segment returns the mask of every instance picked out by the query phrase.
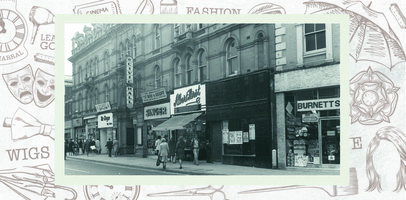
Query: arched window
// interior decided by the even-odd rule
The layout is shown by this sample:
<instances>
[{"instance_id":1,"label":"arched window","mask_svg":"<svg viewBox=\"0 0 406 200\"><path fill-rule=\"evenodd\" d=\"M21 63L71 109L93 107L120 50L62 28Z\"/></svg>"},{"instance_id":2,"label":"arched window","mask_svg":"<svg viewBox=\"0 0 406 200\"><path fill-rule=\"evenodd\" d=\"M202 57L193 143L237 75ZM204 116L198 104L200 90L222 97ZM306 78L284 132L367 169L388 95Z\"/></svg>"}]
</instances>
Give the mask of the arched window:
<instances>
[{"instance_id":1,"label":"arched window","mask_svg":"<svg viewBox=\"0 0 406 200\"><path fill-rule=\"evenodd\" d=\"M175 86L177 87L182 86L182 69L180 63L180 61L177 57L174 61L175 77Z\"/></svg>"},{"instance_id":2,"label":"arched window","mask_svg":"<svg viewBox=\"0 0 406 200\"><path fill-rule=\"evenodd\" d=\"M161 75L160 68L159 66L155 66L155 88L161 87Z\"/></svg>"},{"instance_id":3,"label":"arched window","mask_svg":"<svg viewBox=\"0 0 406 200\"><path fill-rule=\"evenodd\" d=\"M106 72L108 69L109 71L110 61L109 57L110 59L109 54L107 51L104 53L104 68L103 72Z\"/></svg>"},{"instance_id":4,"label":"arched window","mask_svg":"<svg viewBox=\"0 0 406 200\"><path fill-rule=\"evenodd\" d=\"M99 75L99 61L97 57L96 57L94 61L94 65L95 67L94 68L95 72L95 76Z\"/></svg>"},{"instance_id":5,"label":"arched window","mask_svg":"<svg viewBox=\"0 0 406 200\"><path fill-rule=\"evenodd\" d=\"M136 50L136 38L134 34L132 37L132 42L133 46L132 53L134 59L137 55L135 54L137 53Z\"/></svg>"},{"instance_id":6,"label":"arched window","mask_svg":"<svg viewBox=\"0 0 406 200\"><path fill-rule=\"evenodd\" d=\"M126 57L128 56L133 57L132 53L133 51L133 45L129 39L127 39L126 42L126 51L125 55Z\"/></svg>"},{"instance_id":7,"label":"arched window","mask_svg":"<svg viewBox=\"0 0 406 200\"><path fill-rule=\"evenodd\" d=\"M235 73L238 73L238 65L237 56L238 58L237 51L237 45L235 39L230 39L227 44L226 49L226 73L227 75L231 75Z\"/></svg>"},{"instance_id":8,"label":"arched window","mask_svg":"<svg viewBox=\"0 0 406 200\"><path fill-rule=\"evenodd\" d=\"M109 92L109 88L107 82L104 86L105 91L104 92L104 102L106 102L110 101L109 95L110 97Z\"/></svg>"},{"instance_id":9,"label":"arched window","mask_svg":"<svg viewBox=\"0 0 406 200\"><path fill-rule=\"evenodd\" d=\"M135 89L134 93L135 97L136 98L140 96L142 86L141 83L142 85L141 81L142 79L141 75L137 75L136 77L135 84Z\"/></svg>"},{"instance_id":10,"label":"arched window","mask_svg":"<svg viewBox=\"0 0 406 200\"><path fill-rule=\"evenodd\" d=\"M120 41L119 50L119 60L122 60L124 58L125 48L123 43L121 42Z\"/></svg>"},{"instance_id":11,"label":"arched window","mask_svg":"<svg viewBox=\"0 0 406 200\"><path fill-rule=\"evenodd\" d=\"M98 90L96 87L94 90L94 95L93 95L95 99L94 105L92 105L92 108L96 108L93 106L96 105L100 103L100 99Z\"/></svg>"},{"instance_id":12,"label":"arched window","mask_svg":"<svg viewBox=\"0 0 406 200\"><path fill-rule=\"evenodd\" d=\"M202 50L201 50L198 55L198 60L199 76L199 82L202 82L208 79L207 74L207 56L206 51Z\"/></svg>"},{"instance_id":13,"label":"arched window","mask_svg":"<svg viewBox=\"0 0 406 200\"><path fill-rule=\"evenodd\" d=\"M191 61L191 55L187 55L186 58L186 82L188 85L192 84L192 75L193 69Z\"/></svg>"},{"instance_id":14,"label":"arched window","mask_svg":"<svg viewBox=\"0 0 406 200\"><path fill-rule=\"evenodd\" d=\"M82 94L80 92L78 95L77 101L76 103L78 112L84 111L83 110L83 102L86 100L82 98Z\"/></svg>"},{"instance_id":15,"label":"arched window","mask_svg":"<svg viewBox=\"0 0 406 200\"><path fill-rule=\"evenodd\" d=\"M87 91L87 101L86 110L89 110L92 104L92 92L91 91Z\"/></svg>"},{"instance_id":16,"label":"arched window","mask_svg":"<svg viewBox=\"0 0 406 200\"><path fill-rule=\"evenodd\" d=\"M154 49L156 49L160 47L160 25L158 24L154 26Z\"/></svg>"},{"instance_id":17,"label":"arched window","mask_svg":"<svg viewBox=\"0 0 406 200\"><path fill-rule=\"evenodd\" d=\"M112 92L110 93L111 97L110 98L114 104L117 103L116 98L117 98L116 95L118 88L116 88L116 85L115 82L110 90Z\"/></svg>"},{"instance_id":18,"label":"arched window","mask_svg":"<svg viewBox=\"0 0 406 200\"><path fill-rule=\"evenodd\" d=\"M257 44L258 66L259 69L264 68L265 64L265 57L264 40L264 36L261 32L257 37Z\"/></svg>"},{"instance_id":19,"label":"arched window","mask_svg":"<svg viewBox=\"0 0 406 200\"><path fill-rule=\"evenodd\" d=\"M89 76L90 68L90 64L88 61L85 66L85 71L84 69L85 73L84 79L85 79L86 81Z\"/></svg>"},{"instance_id":20,"label":"arched window","mask_svg":"<svg viewBox=\"0 0 406 200\"><path fill-rule=\"evenodd\" d=\"M83 74L82 68L80 65L79 68L76 74L77 74L77 78L76 83L81 83L82 81L82 75L83 77L82 72Z\"/></svg>"}]
</instances>

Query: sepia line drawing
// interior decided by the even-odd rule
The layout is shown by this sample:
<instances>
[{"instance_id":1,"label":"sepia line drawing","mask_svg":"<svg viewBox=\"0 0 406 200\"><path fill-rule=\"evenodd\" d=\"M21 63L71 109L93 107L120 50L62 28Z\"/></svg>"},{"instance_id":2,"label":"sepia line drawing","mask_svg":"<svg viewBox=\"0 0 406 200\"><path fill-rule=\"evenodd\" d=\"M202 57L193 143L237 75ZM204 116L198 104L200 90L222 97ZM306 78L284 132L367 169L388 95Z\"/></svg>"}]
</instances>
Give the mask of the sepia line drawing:
<instances>
[{"instance_id":1,"label":"sepia line drawing","mask_svg":"<svg viewBox=\"0 0 406 200\"><path fill-rule=\"evenodd\" d=\"M389 123L390 121L389 117L393 114L396 109L398 97L397 91L401 88L394 86L393 80L391 80L381 72L373 71L370 66L366 71L361 71L350 80L350 111L351 123L359 122L364 125L373 125L378 124L384 121Z\"/></svg>"},{"instance_id":2,"label":"sepia line drawing","mask_svg":"<svg viewBox=\"0 0 406 200\"><path fill-rule=\"evenodd\" d=\"M46 25L53 24L55 23L54 19L55 17L53 13L49 10L45 8L36 6L33 6L30 12L29 17L29 22L30 20L33 24L33 28L31 40L31 44L34 44L35 40L39 27L40 26Z\"/></svg>"},{"instance_id":3,"label":"sepia line drawing","mask_svg":"<svg viewBox=\"0 0 406 200\"><path fill-rule=\"evenodd\" d=\"M121 8L118 0L97 0L99 1L95 1L82 4L74 6L73 11L76 14L121 14Z\"/></svg>"},{"instance_id":4,"label":"sepia line drawing","mask_svg":"<svg viewBox=\"0 0 406 200\"><path fill-rule=\"evenodd\" d=\"M177 5L178 5L176 0L161 0L160 5L160 14L178 14L178 10Z\"/></svg>"},{"instance_id":5,"label":"sepia line drawing","mask_svg":"<svg viewBox=\"0 0 406 200\"><path fill-rule=\"evenodd\" d=\"M398 5L399 4L394 3L390 5L390 8L389 8L392 14L395 18L397 21L399 25L402 29L406 29L406 18L400 9Z\"/></svg>"},{"instance_id":6,"label":"sepia line drawing","mask_svg":"<svg viewBox=\"0 0 406 200\"><path fill-rule=\"evenodd\" d=\"M271 3L262 3L255 6L249 10L248 14L286 14L286 12L284 8L278 5Z\"/></svg>"},{"instance_id":7,"label":"sepia line drawing","mask_svg":"<svg viewBox=\"0 0 406 200\"><path fill-rule=\"evenodd\" d=\"M6 83L9 90L17 100L24 104L28 104L34 101L37 106L42 108L47 106L52 103L55 98L55 83L54 76L38 68L36 72L34 77L31 66L28 65L16 71L4 74L3 73L3 78Z\"/></svg>"},{"instance_id":8,"label":"sepia line drawing","mask_svg":"<svg viewBox=\"0 0 406 200\"><path fill-rule=\"evenodd\" d=\"M34 61L47 64L52 65L54 66L55 64L55 57L53 56L43 54L39 53L36 53L34 56Z\"/></svg>"},{"instance_id":9,"label":"sepia line drawing","mask_svg":"<svg viewBox=\"0 0 406 200\"><path fill-rule=\"evenodd\" d=\"M3 123L3 127L10 128L11 128L11 137L13 141L17 141L22 140L33 137L39 135L41 135L49 137L54 140L54 133L55 129L54 125L44 124L40 122L40 121L30 114L20 108L15 112L15 113L12 118L5 118Z\"/></svg>"},{"instance_id":10,"label":"sepia line drawing","mask_svg":"<svg viewBox=\"0 0 406 200\"><path fill-rule=\"evenodd\" d=\"M224 186L217 188L214 187L210 185L206 187L189 189L173 191L157 193L153 193L147 194L147 196L152 197L170 197L189 196L206 196L210 198L210 200L218 199L227 200L226 195L222 190Z\"/></svg>"},{"instance_id":11,"label":"sepia line drawing","mask_svg":"<svg viewBox=\"0 0 406 200\"><path fill-rule=\"evenodd\" d=\"M365 190L370 192L376 189L380 192L382 191L381 182L381 178L376 170L374 165L373 158L375 150L379 147L381 141L388 141L394 145L400 155L401 160L400 161L400 166L399 170L397 174L397 187L392 191L396 192L406 188L406 148L405 150L406 144L406 135L399 129L394 127L388 126L389 127L384 127L378 130L376 134L369 144L367 151L366 158L366 174L368 178L369 182L369 187Z\"/></svg>"},{"instance_id":12,"label":"sepia line drawing","mask_svg":"<svg viewBox=\"0 0 406 200\"><path fill-rule=\"evenodd\" d=\"M47 163L42 165L32 166L26 166L16 169L10 169L0 170L0 183L4 185L21 197L22 199L27 200L31 200L36 199L40 200L45 200L49 198L54 198L62 196L65 197L65 200L73 200L77 199L77 193L74 189L65 186L55 185L55 175L51 168Z\"/></svg>"},{"instance_id":13,"label":"sepia line drawing","mask_svg":"<svg viewBox=\"0 0 406 200\"><path fill-rule=\"evenodd\" d=\"M342 1L340 5L334 1L330 4L328 0L322 1L313 1L303 2L306 6L306 14L348 14L350 18L350 55L356 62L361 61L368 61L378 63L391 69L398 64L406 61L406 56L400 41L399 39L390 26L386 16L382 13L371 9L371 3L367 7L360 1L356 1L348 0Z\"/></svg>"},{"instance_id":14,"label":"sepia line drawing","mask_svg":"<svg viewBox=\"0 0 406 200\"><path fill-rule=\"evenodd\" d=\"M246 194L259 193L270 192L287 191L299 189L316 189L321 190L328 194L330 197L345 196L349 196L358 194L358 182L357 173L355 168L350 168L350 182L348 186L339 186L335 185L329 186L313 186L295 185L276 187L265 188L249 190L239 192L239 194Z\"/></svg>"},{"instance_id":15,"label":"sepia line drawing","mask_svg":"<svg viewBox=\"0 0 406 200\"><path fill-rule=\"evenodd\" d=\"M154 14L154 5L152 1L150 0L142 0L142 2L141 2L136 10L135 14Z\"/></svg>"},{"instance_id":16,"label":"sepia line drawing","mask_svg":"<svg viewBox=\"0 0 406 200\"><path fill-rule=\"evenodd\" d=\"M127 185L123 186L113 185L85 185L83 188L86 200L91 200L112 199L117 200L115 199L137 200L140 193L140 186L138 185Z\"/></svg>"}]
</instances>

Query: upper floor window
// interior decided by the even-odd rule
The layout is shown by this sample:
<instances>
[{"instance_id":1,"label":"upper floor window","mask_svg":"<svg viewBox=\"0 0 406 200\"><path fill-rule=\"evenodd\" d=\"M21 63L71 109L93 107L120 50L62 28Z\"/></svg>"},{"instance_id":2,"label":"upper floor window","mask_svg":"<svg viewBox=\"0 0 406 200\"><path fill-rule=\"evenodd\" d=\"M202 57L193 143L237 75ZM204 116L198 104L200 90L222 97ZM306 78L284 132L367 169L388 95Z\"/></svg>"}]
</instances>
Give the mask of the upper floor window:
<instances>
[{"instance_id":1,"label":"upper floor window","mask_svg":"<svg viewBox=\"0 0 406 200\"><path fill-rule=\"evenodd\" d=\"M126 56L134 57L133 53L132 55L133 51L133 45L129 39L127 39L126 42L126 51L125 56L128 57Z\"/></svg>"},{"instance_id":2,"label":"upper floor window","mask_svg":"<svg viewBox=\"0 0 406 200\"><path fill-rule=\"evenodd\" d=\"M154 30L154 49L156 49L160 47L160 27L159 25L155 25Z\"/></svg>"},{"instance_id":3,"label":"upper floor window","mask_svg":"<svg viewBox=\"0 0 406 200\"><path fill-rule=\"evenodd\" d=\"M326 48L326 29L325 24L305 24L305 46L306 52L321 49Z\"/></svg>"},{"instance_id":4,"label":"upper floor window","mask_svg":"<svg viewBox=\"0 0 406 200\"><path fill-rule=\"evenodd\" d=\"M104 54L104 67L103 72L107 71L109 68L110 63L109 56L108 52L106 51Z\"/></svg>"},{"instance_id":5,"label":"upper floor window","mask_svg":"<svg viewBox=\"0 0 406 200\"><path fill-rule=\"evenodd\" d=\"M191 55L188 55L186 58L186 81L188 85L189 83L189 86L192 82L192 76L193 68L191 64Z\"/></svg>"},{"instance_id":6,"label":"upper floor window","mask_svg":"<svg viewBox=\"0 0 406 200\"><path fill-rule=\"evenodd\" d=\"M82 82L82 78L83 74L82 76L83 71L82 73L82 68L80 65L77 72L76 71L77 77L77 82L78 84Z\"/></svg>"},{"instance_id":7,"label":"upper floor window","mask_svg":"<svg viewBox=\"0 0 406 200\"><path fill-rule=\"evenodd\" d=\"M232 39L228 41L226 48L226 58L227 60L226 64L227 70L226 68L227 75L230 75L238 72L238 64L237 57L238 59L237 50L237 45L235 39Z\"/></svg>"},{"instance_id":8,"label":"upper floor window","mask_svg":"<svg viewBox=\"0 0 406 200\"><path fill-rule=\"evenodd\" d=\"M160 68L161 67L157 66L155 68L155 88L161 87L161 77Z\"/></svg>"},{"instance_id":9,"label":"upper floor window","mask_svg":"<svg viewBox=\"0 0 406 200\"><path fill-rule=\"evenodd\" d=\"M199 81L202 82L206 80L207 78L207 56L206 51L202 50L198 55L198 60L199 76Z\"/></svg>"},{"instance_id":10,"label":"upper floor window","mask_svg":"<svg viewBox=\"0 0 406 200\"><path fill-rule=\"evenodd\" d=\"M123 43L120 43L119 50L119 56L120 60L124 58L125 54L125 48Z\"/></svg>"},{"instance_id":11,"label":"upper floor window","mask_svg":"<svg viewBox=\"0 0 406 200\"><path fill-rule=\"evenodd\" d=\"M136 38L134 34L132 37L132 42L133 46L132 53L133 58L137 57L136 56L136 52L137 54L136 49Z\"/></svg>"},{"instance_id":12,"label":"upper floor window","mask_svg":"<svg viewBox=\"0 0 406 200\"><path fill-rule=\"evenodd\" d=\"M108 102L110 100L109 95L110 97L109 93L109 89L108 84L105 84L104 89L105 90L104 93L104 102Z\"/></svg>"},{"instance_id":13,"label":"upper floor window","mask_svg":"<svg viewBox=\"0 0 406 200\"><path fill-rule=\"evenodd\" d=\"M180 61L177 57L174 61L175 77L175 86L177 87L182 85L182 69L180 63Z\"/></svg>"},{"instance_id":14,"label":"upper floor window","mask_svg":"<svg viewBox=\"0 0 406 200\"><path fill-rule=\"evenodd\" d=\"M261 32L257 37L257 51L258 57L257 55L258 61L258 67L259 69L264 68L265 64L265 57L264 40L264 36Z\"/></svg>"}]
</instances>

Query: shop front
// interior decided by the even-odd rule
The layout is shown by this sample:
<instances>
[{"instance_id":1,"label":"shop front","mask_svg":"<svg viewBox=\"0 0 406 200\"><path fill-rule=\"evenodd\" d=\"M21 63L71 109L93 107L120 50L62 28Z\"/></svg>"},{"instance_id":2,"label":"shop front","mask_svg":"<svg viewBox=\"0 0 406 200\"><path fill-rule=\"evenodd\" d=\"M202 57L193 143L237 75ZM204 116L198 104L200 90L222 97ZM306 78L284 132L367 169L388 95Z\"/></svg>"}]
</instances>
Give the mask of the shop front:
<instances>
[{"instance_id":1,"label":"shop front","mask_svg":"<svg viewBox=\"0 0 406 200\"><path fill-rule=\"evenodd\" d=\"M272 110L271 102L272 100L272 88L269 86L273 83L269 70L262 70L238 76L231 77L217 81L211 82L207 84L207 126L209 134L209 141L211 144L211 156L213 161L221 162L227 164L246 166L252 166L266 168L272 168L272 152L274 145Z\"/></svg>"},{"instance_id":2,"label":"shop front","mask_svg":"<svg viewBox=\"0 0 406 200\"><path fill-rule=\"evenodd\" d=\"M84 121L83 118L79 117L81 118L76 118L72 119L73 133L74 131L73 135L71 135L69 139L78 139L79 136L85 135L85 129L83 121Z\"/></svg>"},{"instance_id":3,"label":"shop front","mask_svg":"<svg viewBox=\"0 0 406 200\"><path fill-rule=\"evenodd\" d=\"M170 97L170 102L169 106L170 110L171 118L163 122L155 127L151 128L151 132L155 138L155 140L158 135L169 140L175 140L176 143L181 135L186 141L186 149L185 147L186 160L193 160L192 151L192 140L196 135L200 142L199 145L199 159L205 159L206 145L207 138L206 131L206 117L205 113L206 107L206 87L202 84L198 84L182 88L175 89L173 94ZM150 140L150 146L154 145L154 140Z\"/></svg>"},{"instance_id":4,"label":"shop front","mask_svg":"<svg viewBox=\"0 0 406 200\"><path fill-rule=\"evenodd\" d=\"M339 86L335 87L318 88L285 93L285 105L286 135L287 147L286 166L291 167L317 167L323 165L336 165L340 164L340 109Z\"/></svg>"},{"instance_id":5,"label":"shop front","mask_svg":"<svg viewBox=\"0 0 406 200\"><path fill-rule=\"evenodd\" d=\"M116 140L116 130L114 127L114 122L113 113L104 113L98 115L97 120L99 132L98 137L95 139L100 139L100 142L102 149L101 153L108 153L107 148L104 147L108 140L109 139L111 139L112 142L115 138Z\"/></svg>"},{"instance_id":6,"label":"shop front","mask_svg":"<svg viewBox=\"0 0 406 200\"><path fill-rule=\"evenodd\" d=\"M162 138L169 138L169 131L165 130L159 130L151 131L152 127L156 127L164 122L171 116L170 113L170 104L169 102L161 104L144 107L144 120L148 128L147 127L148 135L147 133L148 141L147 147L148 149L148 155L150 155L154 154L155 146L155 141L159 135Z\"/></svg>"}]
</instances>

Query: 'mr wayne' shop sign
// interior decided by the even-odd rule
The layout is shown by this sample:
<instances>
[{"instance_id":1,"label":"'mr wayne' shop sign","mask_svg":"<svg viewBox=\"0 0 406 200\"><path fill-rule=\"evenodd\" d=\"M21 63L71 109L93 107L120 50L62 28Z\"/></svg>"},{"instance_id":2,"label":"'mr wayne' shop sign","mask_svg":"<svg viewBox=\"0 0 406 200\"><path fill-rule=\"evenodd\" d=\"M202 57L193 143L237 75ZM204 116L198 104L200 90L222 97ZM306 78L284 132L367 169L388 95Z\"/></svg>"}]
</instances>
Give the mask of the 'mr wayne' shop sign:
<instances>
[{"instance_id":1,"label":"'mr wayne' shop sign","mask_svg":"<svg viewBox=\"0 0 406 200\"><path fill-rule=\"evenodd\" d=\"M206 102L206 94L205 85L199 84L197 85L189 86L187 87L174 90L174 94L170 96L170 104L171 114L178 113L179 113L180 108L193 108L191 109L182 109L182 111L186 112L188 111L205 110ZM179 112L174 112L177 111Z\"/></svg>"}]
</instances>

